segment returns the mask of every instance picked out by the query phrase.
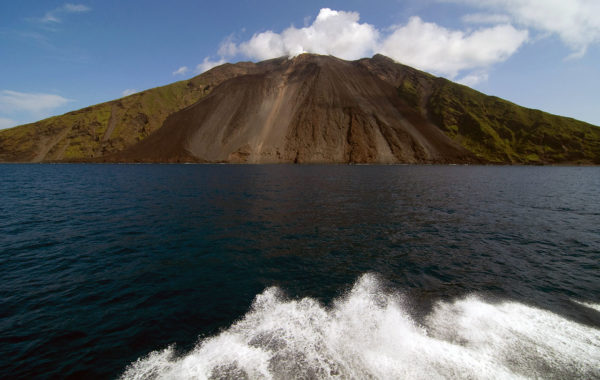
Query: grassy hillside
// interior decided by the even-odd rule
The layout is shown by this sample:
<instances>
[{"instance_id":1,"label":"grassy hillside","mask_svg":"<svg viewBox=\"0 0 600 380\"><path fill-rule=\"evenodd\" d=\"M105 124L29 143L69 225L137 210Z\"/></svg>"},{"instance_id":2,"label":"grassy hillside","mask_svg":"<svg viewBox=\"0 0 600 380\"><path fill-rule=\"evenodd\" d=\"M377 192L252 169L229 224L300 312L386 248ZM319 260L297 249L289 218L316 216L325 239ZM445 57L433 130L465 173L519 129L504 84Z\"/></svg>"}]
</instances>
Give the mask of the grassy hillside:
<instances>
[{"instance_id":1,"label":"grassy hillside","mask_svg":"<svg viewBox=\"0 0 600 380\"><path fill-rule=\"evenodd\" d=\"M482 159L494 163L515 163L534 164L555 163L600 164L600 128L571 118L553 115L542 111L525 108L499 98L483 94L468 87L454 83L442 78L437 78L424 73L415 73L404 77L398 88L399 95L407 102L416 107L449 136Z\"/></svg>"},{"instance_id":2,"label":"grassy hillside","mask_svg":"<svg viewBox=\"0 0 600 380\"><path fill-rule=\"evenodd\" d=\"M96 105L37 122L0 131L0 161L15 162L30 162L72 160L79 160L96 157L121 150L138 142L160 127L167 116L196 102L208 93L224 77L208 74L141 92L116 100Z\"/></svg>"}]
</instances>

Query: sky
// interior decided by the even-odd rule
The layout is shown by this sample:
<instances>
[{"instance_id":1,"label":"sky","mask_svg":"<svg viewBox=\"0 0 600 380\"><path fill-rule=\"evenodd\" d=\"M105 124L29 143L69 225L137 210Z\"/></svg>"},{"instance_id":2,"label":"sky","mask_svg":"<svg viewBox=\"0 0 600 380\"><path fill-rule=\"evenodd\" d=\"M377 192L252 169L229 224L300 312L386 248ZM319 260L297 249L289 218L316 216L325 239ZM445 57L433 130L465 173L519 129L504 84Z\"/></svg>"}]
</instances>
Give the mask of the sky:
<instances>
[{"instance_id":1,"label":"sky","mask_svg":"<svg viewBox=\"0 0 600 380\"><path fill-rule=\"evenodd\" d=\"M524 106L578 119L600 126L600 0L389 0L301 1L241 0L237 1L147 0L117 1L113 0L65 1L18 0L1 2L0 7L0 129L30 122L192 77L222 62L255 61L306 52L332 55L351 60L382 53L397 61L469 86L490 95L498 96Z\"/></svg>"}]
</instances>

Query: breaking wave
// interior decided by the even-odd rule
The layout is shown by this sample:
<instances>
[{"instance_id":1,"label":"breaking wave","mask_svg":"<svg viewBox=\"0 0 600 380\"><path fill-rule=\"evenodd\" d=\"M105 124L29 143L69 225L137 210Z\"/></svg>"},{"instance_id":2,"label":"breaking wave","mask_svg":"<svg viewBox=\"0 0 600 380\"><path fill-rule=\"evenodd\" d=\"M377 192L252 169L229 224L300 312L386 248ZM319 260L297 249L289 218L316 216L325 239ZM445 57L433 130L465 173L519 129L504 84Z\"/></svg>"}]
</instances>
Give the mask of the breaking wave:
<instances>
[{"instance_id":1,"label":"breaking wave","mask_svg":"<svg viewBox=\"0 0 600 380\"><path fill-rule=\"evenodd\" d=\"M200 341L194 349L182 356L176 356L174 346L153 352L129 365L122 379L221 378L280 379L298 378L373 379L401 378L422 379L447 378L600 378L600 330L573 322L550 312L514 302L490 303L474 295L452 301L439 301L421 322L411 318L400 296L382 291L375 276L367 273L359 279L350 292L337 300L328 308L310 298L289 301L278 288L269 288L255 298L250 311L240 320L216 336Z\"/></svg>"}]
</instances>

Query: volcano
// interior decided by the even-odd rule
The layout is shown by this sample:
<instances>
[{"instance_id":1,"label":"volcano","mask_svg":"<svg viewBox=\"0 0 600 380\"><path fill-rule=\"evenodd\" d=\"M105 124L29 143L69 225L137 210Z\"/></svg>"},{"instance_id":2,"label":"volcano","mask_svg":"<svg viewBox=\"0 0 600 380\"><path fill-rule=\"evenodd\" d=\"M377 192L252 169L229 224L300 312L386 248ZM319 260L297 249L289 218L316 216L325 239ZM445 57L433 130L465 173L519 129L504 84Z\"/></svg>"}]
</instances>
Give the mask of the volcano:
<instances>
[{"instance_id":1,"label":"volcano","mask_svg":"<svg viewBox=\"0 0 600 380\"><path fill-rule=\"evenodd\" d=\"M537 164L555 163L600 164L600 128L577 120L523 107L398 63L382 55L349 62L332 56L302 54L293 58L285 57L254 63L225 64L193 78L31 124L0 132L0 161L38 161L255 163L514 163Z\"/></svg>"}]
</instances>

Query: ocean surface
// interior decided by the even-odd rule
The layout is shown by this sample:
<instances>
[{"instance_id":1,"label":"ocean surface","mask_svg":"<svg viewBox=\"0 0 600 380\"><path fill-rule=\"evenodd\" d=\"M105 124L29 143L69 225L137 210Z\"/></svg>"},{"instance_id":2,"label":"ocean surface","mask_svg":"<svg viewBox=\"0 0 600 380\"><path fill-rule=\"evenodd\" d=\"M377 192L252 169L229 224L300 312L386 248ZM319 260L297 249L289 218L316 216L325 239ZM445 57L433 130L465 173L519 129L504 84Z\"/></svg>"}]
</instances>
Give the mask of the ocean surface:
<instances>
[{"instance_id":1,"label":"ocean surface","mask_svg":"<svg viewBox=\"0 0 600 380\"><path fill-rule=\"evenodd\" d=\"M263 378L267 379L312 378L600 378L600 167L395 166L77 165L0 165L0 378Z\"/></svg>"}]
</instances>

